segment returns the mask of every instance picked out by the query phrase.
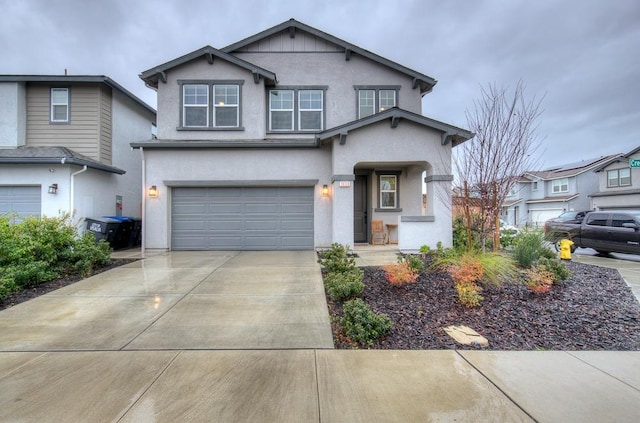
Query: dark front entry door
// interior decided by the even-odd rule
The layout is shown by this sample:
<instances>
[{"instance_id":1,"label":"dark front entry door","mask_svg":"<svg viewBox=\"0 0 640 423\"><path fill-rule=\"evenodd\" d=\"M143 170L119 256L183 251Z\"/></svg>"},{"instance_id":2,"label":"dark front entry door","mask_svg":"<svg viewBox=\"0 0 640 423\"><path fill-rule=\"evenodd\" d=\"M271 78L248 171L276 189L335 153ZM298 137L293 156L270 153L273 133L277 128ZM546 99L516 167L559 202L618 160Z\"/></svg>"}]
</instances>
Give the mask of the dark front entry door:
<instances>
[{"instance_id":1,"label":"dark front entry door","mask_svg":"<svg viewBox=\"0 0 640 423\"><path fill-rule=\"evenodd\" d=\"M354 242L368 242L367 231L367 176L356 176L354 184Z\"/></svg>"}]
</instances>

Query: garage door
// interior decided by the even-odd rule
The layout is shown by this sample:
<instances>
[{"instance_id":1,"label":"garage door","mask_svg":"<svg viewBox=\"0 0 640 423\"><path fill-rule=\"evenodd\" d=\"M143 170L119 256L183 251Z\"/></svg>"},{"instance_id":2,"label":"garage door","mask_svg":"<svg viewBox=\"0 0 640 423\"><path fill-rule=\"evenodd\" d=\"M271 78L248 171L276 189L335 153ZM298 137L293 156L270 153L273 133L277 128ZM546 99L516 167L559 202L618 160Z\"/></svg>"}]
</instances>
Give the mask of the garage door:
<instances>
[{"instance_id":1,"label":"garage door","mask_svg":"<svg viewBox=\"0 0 640 423\"><path fill-rule=\"evenodd\" d=\"M276 250L313 249L314 243L313 224L313 187L215 187L205 188L175 187L172 191L172 250Z\"/></svg>"},{"instance_id":2,"label":"garage door","mask_svg":"<svg viewBox=\"0 0 640 423\"><path fill-rule=\"evenodd\" d=\"M15 213L21 217L25 217L29 215L33 215L40 216L41 212L41 190L40 186L0 186L0 215L7 213Z\"/></svg>"},{"instance_id":3,"label":"garage door","mask_svg":"<svg viewBox=\"0 0 640 423\"><path fill-rule=\"evenodd\" d=\"M543 226L546 221L553 218L558 217L564 211L561 209L530 209L530 219L531 223L535 226Z\"/></svg>"}]
</instances>

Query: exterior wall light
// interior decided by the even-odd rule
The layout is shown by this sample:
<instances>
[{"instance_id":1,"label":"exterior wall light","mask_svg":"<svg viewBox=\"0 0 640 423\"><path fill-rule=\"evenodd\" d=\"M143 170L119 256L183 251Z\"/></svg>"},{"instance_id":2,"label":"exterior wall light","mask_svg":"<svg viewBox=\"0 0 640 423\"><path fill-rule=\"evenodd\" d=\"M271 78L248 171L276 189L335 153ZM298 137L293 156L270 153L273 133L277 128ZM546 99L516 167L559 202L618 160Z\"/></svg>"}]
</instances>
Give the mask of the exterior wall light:
<instances>
[{"instance_id":1,"label":"exterior wall light","mask_svg":"<svg viewBox=\"0 0 640 423\"><path fill-rule=\"evenodd\" d=\"M328 185L324 184L322 188L322 197L328 197L329 195L329 190Z\"/></svg>"},{"instance_id":2,"label":"exterior wall light","mask_svg":"<svg viewBox=\"0 0 640 423\"><path fill-rule=\"evenodd\" d=\"M57 194L58 185L56 182L48 187L48 193L51 194Z\"/></svg>"},{"instance_id":3,"label":"exterior wall light","mask_svg":"<svg viewBox=\"0 0 640 423\"><path fill-rule=\"evenodd\" d=\"M151 198L155 198L158 196L158 192L157 187L156 185L153 185L149 188L148 195Z\"/></svg>"}]
</instances>

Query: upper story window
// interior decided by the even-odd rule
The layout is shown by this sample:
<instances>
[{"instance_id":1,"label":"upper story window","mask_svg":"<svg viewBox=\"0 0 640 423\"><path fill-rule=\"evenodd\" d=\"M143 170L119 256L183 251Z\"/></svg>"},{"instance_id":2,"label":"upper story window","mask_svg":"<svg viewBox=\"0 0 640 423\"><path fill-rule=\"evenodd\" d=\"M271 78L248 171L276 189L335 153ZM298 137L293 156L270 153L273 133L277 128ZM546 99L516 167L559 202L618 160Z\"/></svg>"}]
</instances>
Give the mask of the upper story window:
<instances>
[{"instance_id":1,"label":"upper story window","mask_svg":"<svg viewBox=\"0 0 640 423\"><path fill-rule=\"evenodd\" d=\"M607 186L610 187L628 186L631 185L631 175L630 168L624 168L622 169L611 170L607 171Z\"/></svg>"},{"instance_id":2,"label":"upper story window","mask_svg":"<svg viewBox=\"0 0 640 423\"><path fill-rule=\"evenodd\" d=\"M532 186L531 186L532 191L537 191L538 189L538 181L532 181Z\"/></svg>"},{"instance_id":3,"label":"upper story window","mask_svg":"<svg viewBox=\"0 0 640 423\"><path fill-rule=\"evenodd\" d=\"M57 122L55 123L64 122L69 122L69 102L70 104L69 88L51 88L50 103L50 116L51 122Z\"/></svg>"},{"instance_id":4,"label":"upper story window","mask_svg":"<svg viewBox=\"0 0 640 423\"><path fill-rule=\"evenodd\" d=\"M182 129L240 129L240 102L242 81L222 81L186 82L180 81L182 88Z\"/></svg>"},{"instance_id":5,"label":"upper story window","mask_svg":"<svg viewBox=\"0 0 640 423\"><path fill-rule=\"evenodd\" d=\"M363 118L388 109L397 106L397 94L400 87L355 86L357 93L357 106L358 118Z\"/></svg>"},{"instance_id":6,"label":"upper story window","mask_svg":"<svg viewBox=\"0 0 640 423\"><path fill-rule=\"evenodd\" d=\"M568 178L562 178L560 179L556 179L552 181L552 192L555 193L561 193L568 192Z\"/></svg>"},{"instance_id":7,"label":"upper story window","mask_svg":"<svg viewBox=\"0 0 640 423\"><path fill-rule=\"evenodd\" d=\"M279 89L269 91L269 131L279 132L308 131L321 131L324 127L324 89L320 88L309 89L303 88L296 88L292 89Z\"/></svg>"}]
</instances>

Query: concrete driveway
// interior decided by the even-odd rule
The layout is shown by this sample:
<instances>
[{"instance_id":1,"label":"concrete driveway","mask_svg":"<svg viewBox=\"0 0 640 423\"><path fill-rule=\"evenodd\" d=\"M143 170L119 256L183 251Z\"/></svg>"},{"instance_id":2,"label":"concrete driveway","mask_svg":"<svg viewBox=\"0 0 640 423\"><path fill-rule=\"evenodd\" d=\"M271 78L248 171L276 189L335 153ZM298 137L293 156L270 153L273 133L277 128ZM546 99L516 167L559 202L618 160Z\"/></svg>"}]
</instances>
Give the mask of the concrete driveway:
<instances>
[{"instance_id":1,"label":"concrete driveway","mask_svg":"<svg viewBox=\"0 0 640 423\"><path fill-rule=\"evenodd\" d=\"M192 349L257 349L334 348L320 271L313 251L296 252L176 252L154 256L98 275L6 310L0 313L0 351L139 350Z\"/></svg>"}]
</instances>

